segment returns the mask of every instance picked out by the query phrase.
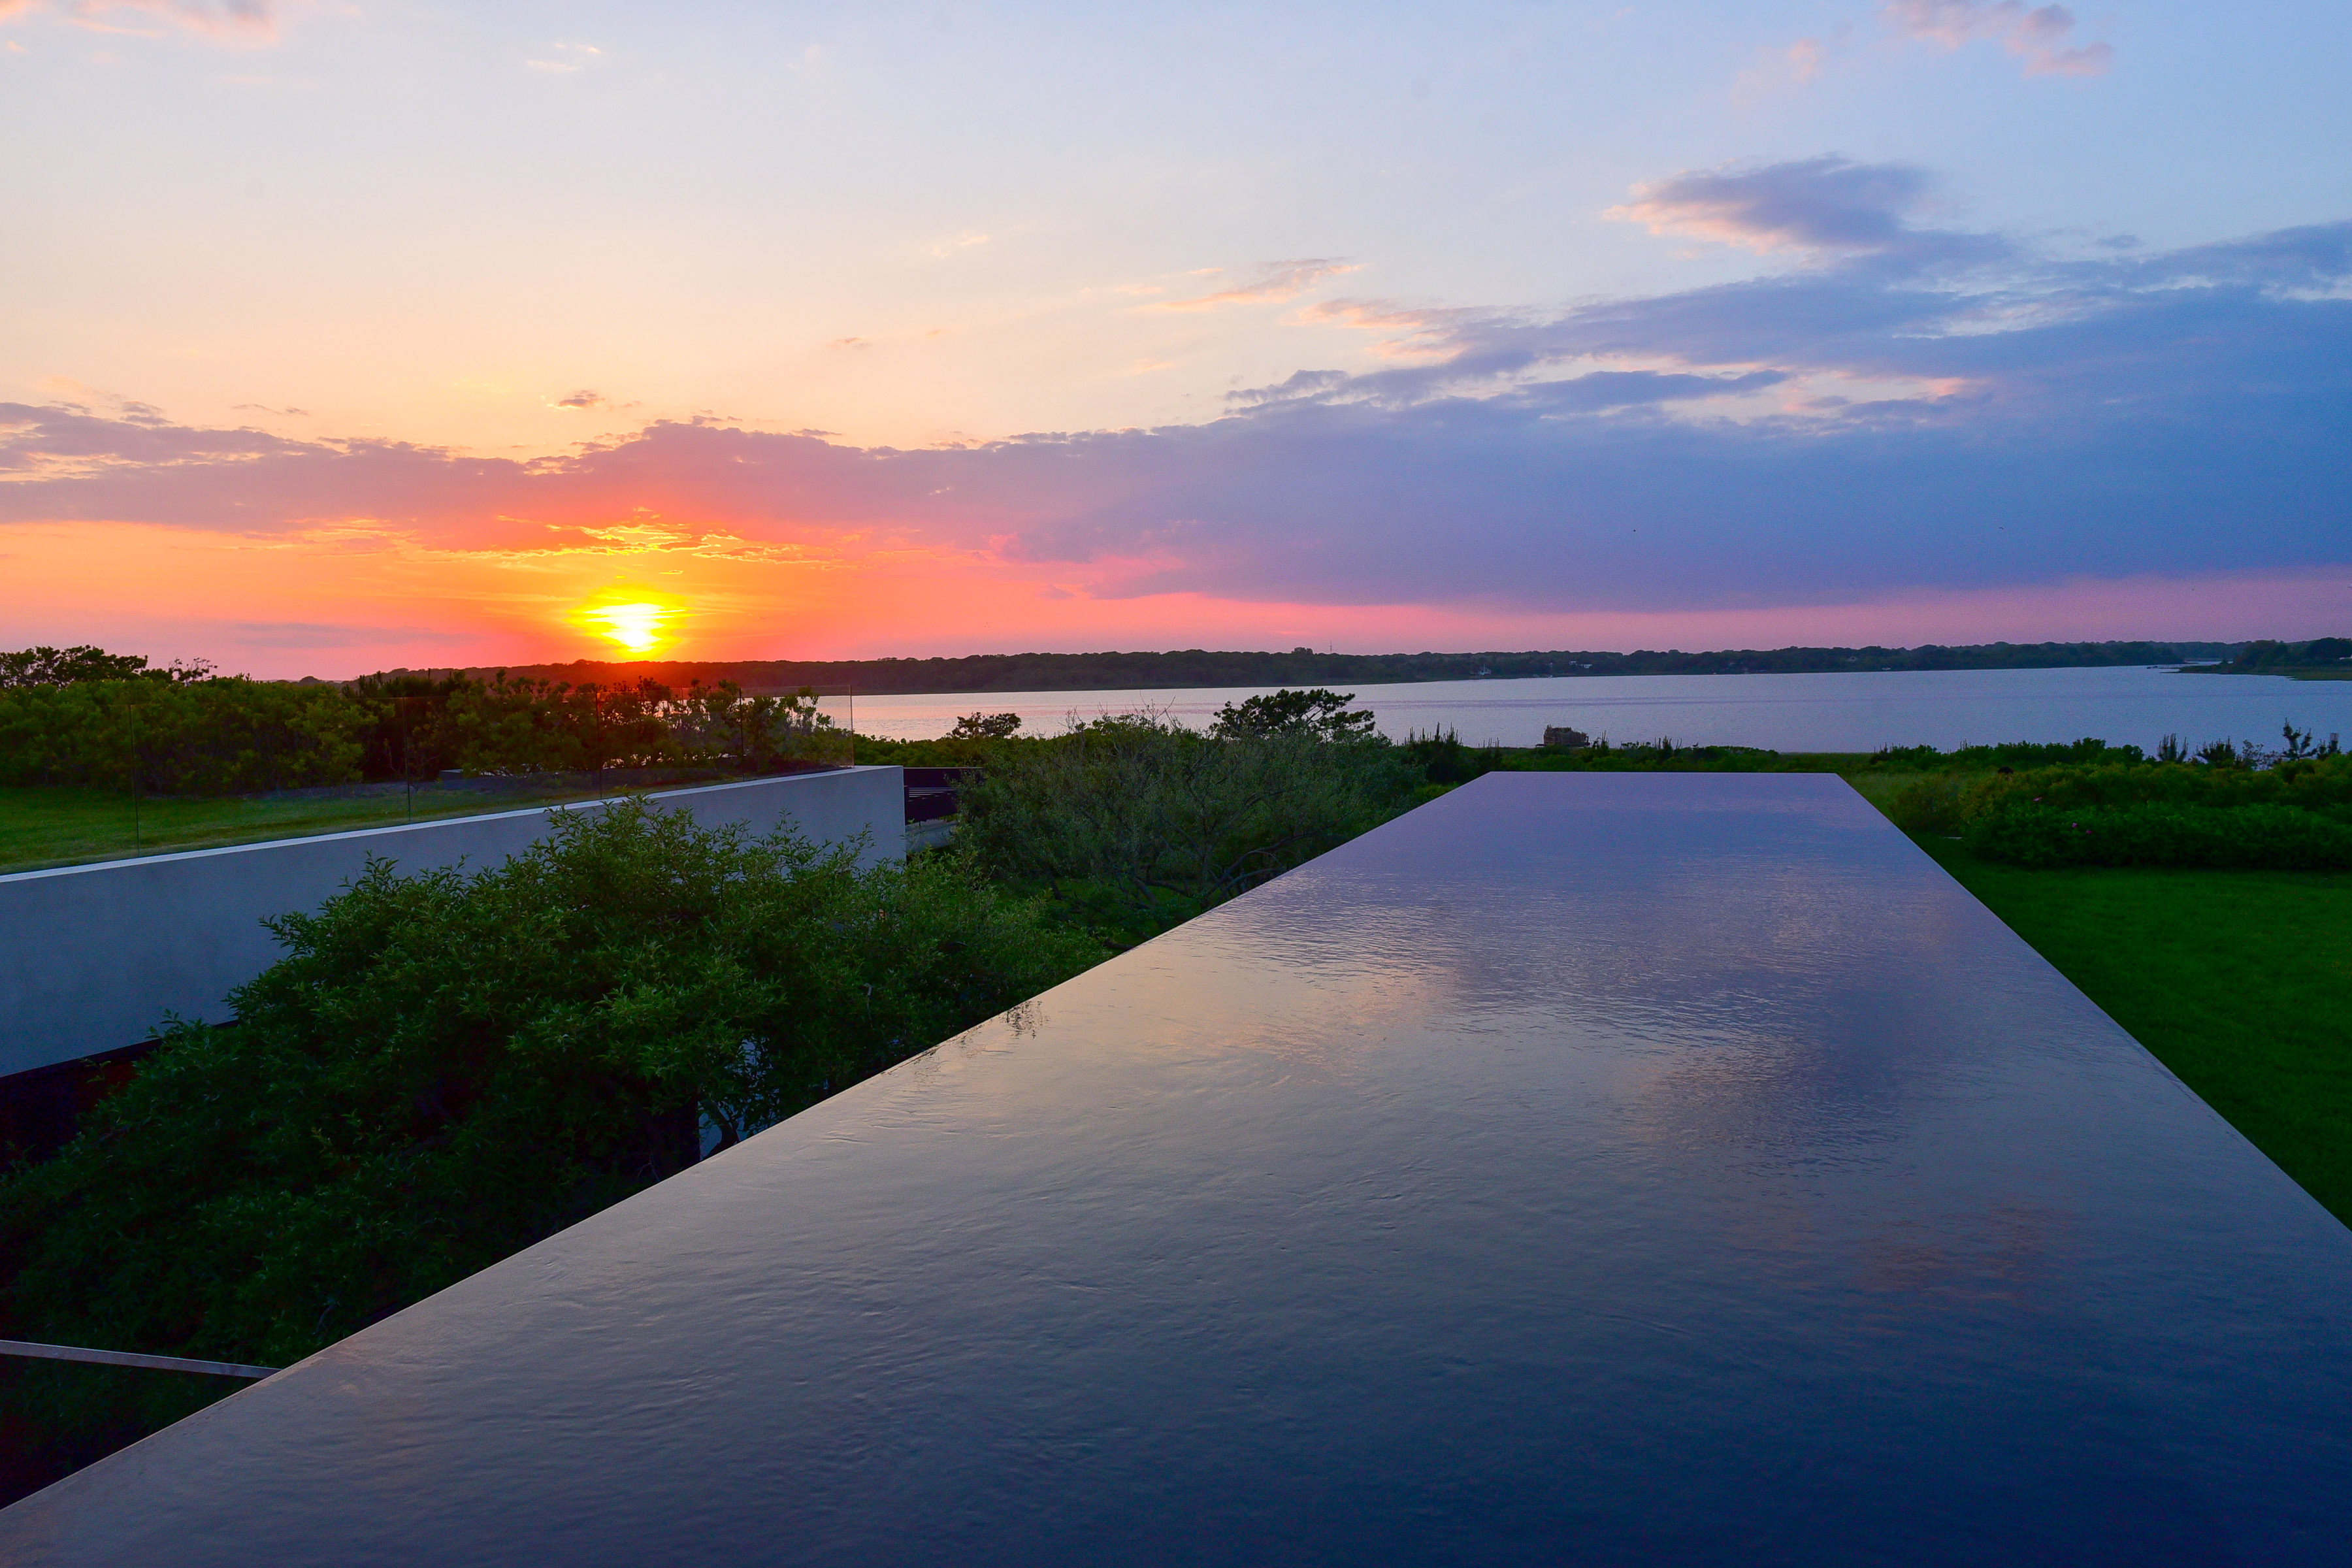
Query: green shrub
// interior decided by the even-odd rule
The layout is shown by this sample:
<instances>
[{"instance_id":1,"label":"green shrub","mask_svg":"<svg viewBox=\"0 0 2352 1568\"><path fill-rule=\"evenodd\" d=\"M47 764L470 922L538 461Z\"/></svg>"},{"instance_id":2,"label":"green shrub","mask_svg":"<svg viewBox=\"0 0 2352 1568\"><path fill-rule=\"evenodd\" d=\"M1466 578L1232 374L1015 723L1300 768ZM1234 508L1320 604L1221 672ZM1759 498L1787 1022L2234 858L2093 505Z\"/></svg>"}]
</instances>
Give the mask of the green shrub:
<instances>
[{"instance_id":1,"label":"green shrub","mask_svg":"<svg viewBox=\"0 0 2352 1568\"><path fill-rule=\"evenodd\" d=\"M1960 801L1960 814L1966 821L2000 814L2016 805L2039 805L2063 809L2160 804L2227 809L2260 804L2312 809L2352 805L2352 757L2338 756L2286 763L2263 770L2163 763L2106 767L2058 767L1982 776L1970 785Z\"/></svg>"},{"instance_id":2,"label":"green shrub","mask_svg":"<svg viewBox=\"0 0 2352 1568\"><path fill-rule=\"evenodd\" d=\"M2136 745L2113 745L2093 736L2072 742L2013 742L1960 747L1948 754L1932 746L1885 747L1872 755L1869 765L1880 771L1923 771L1943 769L1970 772L2005 767L2015 769L2070 765L2092 767L2126 765L2145 760L2143 751Z\"/></svg>"},{"instance_id":3,"label":"green shrub","mask_svg":"<svg viewBox=\"0 0 2352 1568\"><path fill-rule=\"evenodd\" d=\"M1382 742L1328 740L1311 723L1213 738L1151 714L1100 719L1045 743L1008 745L991 760L987 773L962 795L961 841L995 874L1127 913L1129 931L1147 932L1235 895L1368 829L1412 804L1412 791L1426 780Z\"/></svg>"},{"instance_id":4,"label":"green shrub","mask_svg":"<svg viewBox=\"0 0 2352 1568\"><path fill-rule=\"evenodd\" d=\"M1016 736L1009 738L954 736L930 740L909 740L858 734L855 738L855 760L861 763L924 767L986 766L1003 756L1048 745L1049 740Z\"/></svg>"},{"instance_id":5,"label":"green shrub","mask_svg":"<svg viewBox=\"0 0 2352 1568\"><path fill-rule=\"evenodd\" d=\"M9 1336L270 1364L303 1355L606 1205L692 1160L704 1118L731 1142L1046 988L1103 956L1099 947L1042 923L1034 908L1003 899L952 858L859 871L849 850L696 827L689 816L627 802L559 818L551 838L496 869L401 876L382 862L316 913L275 921L288 956L234 994L235 1026L180 1026L57 1159L0 1182L0 1262Z\"/></svg>"},{"instance_id":6,"label":"green shrub","mask_svg":"<svg viewBox=\"0 0 2352 1568\"><path fill-rule=\"evenodd\" d=\"M1937 773L1916 780L1897 791L1885 807L1886 816L1899 827L1908 833L1950 837L1959 834L1964 824L1961 807L1969 784L1967 775Z\"/></svg>"},{"instance_id":7,"label":"green shrub","mask_svg":"<svg viewBox=\"0 0 2352 1568\"><path fill-rule=\"evenodd\" d=\"M1975 819L1965 835L1970 849L1983 859L2032 868L2074 866L2158 866L2292 870L2352 869L2352 824L2318 811L2263 803L2229 806L2144 803L2125 805L2063 808L2049 805L2013 805Z\"/></svg>"},{"instance_id":8,"label":"green shrub","mask_svg":"<svg viewBox=\"0 0 2352 1568\"><path fill-rule=\"evenodd\" d=\"M1700 772L1730 773L1825 771L1819 754L1784 754L1768 750L1731 745L1686 746L1664 736L1654 741L1615 745L1604 738L1588 747L1564 751L1538 751L1515 754L1493 752L1494 766L1537 772Z\"/></svg>"}]
</instances>

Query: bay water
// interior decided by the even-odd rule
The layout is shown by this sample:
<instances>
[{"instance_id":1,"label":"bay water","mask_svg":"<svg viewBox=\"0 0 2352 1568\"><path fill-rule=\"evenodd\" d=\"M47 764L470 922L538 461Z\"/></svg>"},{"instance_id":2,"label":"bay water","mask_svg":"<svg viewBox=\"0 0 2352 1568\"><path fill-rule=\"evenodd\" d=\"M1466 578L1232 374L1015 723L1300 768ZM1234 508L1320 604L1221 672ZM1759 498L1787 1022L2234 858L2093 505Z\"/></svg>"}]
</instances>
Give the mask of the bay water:
<instances>
[{"instance_id":1,"label":"bay water","mask_svg":"<svg viewBox=\"0 0 2352 1568\"><path fill-rule=\"evenodd\" d=\"M1670 739L1678 745L1730 744L1790 752L1870 752L1882 746L1927 744L1948 751L1967 744L2099 739L2154 750L2162 735L2181 734L2192 747L2223 739L2278 746L2283 724L2352 739L2352 681L2297 681L2280 677L2180 673L2167 667L1843 673L1538 678L1347 687L1391 740L1450 730L1469 744L1537 745L1546 726L1568 726L1621 744ZM879 738L924 739L943 735L964 713L1015 711L1028 734L1048 734L1102 715L1152 710L1204 728L1220 708L1275 688L1248 688L856 696L855 728Z\"/></svg>"}]
</instances>

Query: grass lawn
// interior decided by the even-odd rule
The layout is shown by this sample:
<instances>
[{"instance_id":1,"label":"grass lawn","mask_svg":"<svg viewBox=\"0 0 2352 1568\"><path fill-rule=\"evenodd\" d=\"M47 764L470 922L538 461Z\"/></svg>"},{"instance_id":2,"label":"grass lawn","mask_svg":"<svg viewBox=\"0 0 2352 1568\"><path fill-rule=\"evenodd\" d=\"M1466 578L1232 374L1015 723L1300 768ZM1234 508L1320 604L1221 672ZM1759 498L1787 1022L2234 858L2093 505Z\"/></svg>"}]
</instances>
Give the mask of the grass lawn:
<instances>
[{"instance_id":1,"label":"grass lawn","mask_svg":"<svg viewBox=\"0 0 2352 1568\"><path fill-rule=\"evenodd\" d=\"M167 852L398 824L411 819L411 803L403 795L348 799L291 800L150 798L138 802L135 841L132 801L121 795L78 787L0 788L0 873ZM426 789L416 793L414 820L509 810L552 801L593 797L593 789L527 797Z\"/></svg>"},{"instance_id":2,"label":"grass lawn","mask_svg":"<svg viewBox=\"0 0 2352 1568\"><path fill-rule=\"evenodd\" d=\"M1923 848L2337 1217L2352 1224L2352 875L2208 869L2089 868L2032 870L1979 861L1954 840L1922 838Z\"/></svg>"}]
</instances>

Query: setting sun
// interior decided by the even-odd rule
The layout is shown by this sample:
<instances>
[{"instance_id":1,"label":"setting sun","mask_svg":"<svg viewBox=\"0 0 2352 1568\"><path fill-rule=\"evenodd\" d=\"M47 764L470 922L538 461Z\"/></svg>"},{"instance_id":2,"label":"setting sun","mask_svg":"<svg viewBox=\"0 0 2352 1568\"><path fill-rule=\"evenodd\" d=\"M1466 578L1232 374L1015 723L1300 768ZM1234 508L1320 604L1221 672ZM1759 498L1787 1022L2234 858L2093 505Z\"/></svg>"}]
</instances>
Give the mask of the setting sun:
<instances>
[{"instance_id":1,"label":"setting sun","mask_svg":"<svg viewBox=\"0 0 2352 1568\"><path fill-rule=\"evenodd\" d=\"M573 615L575 622L633 654L648 654L670 639L670 627L681 613L679 605L649 596L627 594L585 604Z\"/></svg>"}]
</instances>

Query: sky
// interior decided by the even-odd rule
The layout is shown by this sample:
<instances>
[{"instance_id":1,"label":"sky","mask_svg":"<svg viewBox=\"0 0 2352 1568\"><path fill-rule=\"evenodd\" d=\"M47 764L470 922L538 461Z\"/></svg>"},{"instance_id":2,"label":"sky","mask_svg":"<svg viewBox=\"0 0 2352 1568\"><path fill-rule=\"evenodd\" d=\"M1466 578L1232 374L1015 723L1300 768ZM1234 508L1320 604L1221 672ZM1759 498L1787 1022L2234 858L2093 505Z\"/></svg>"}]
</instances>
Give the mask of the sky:
<instances>
[{"instance_id":1,"label":"sky","mask_svg":"<svg viewBox=\"0 0 2352 1568\"><path fill-rule=\"evenodd\" d=\"M299 0L0 0L0 647L90 642L274 677L593 657L824 658L1113 647L1589 648L2345 635L2352 626L2352 8L2320 4L2040 5L2010 1L1118 7L1071 5L333 4Z\"/></svg>"}]
</instances>

